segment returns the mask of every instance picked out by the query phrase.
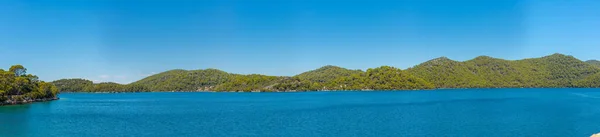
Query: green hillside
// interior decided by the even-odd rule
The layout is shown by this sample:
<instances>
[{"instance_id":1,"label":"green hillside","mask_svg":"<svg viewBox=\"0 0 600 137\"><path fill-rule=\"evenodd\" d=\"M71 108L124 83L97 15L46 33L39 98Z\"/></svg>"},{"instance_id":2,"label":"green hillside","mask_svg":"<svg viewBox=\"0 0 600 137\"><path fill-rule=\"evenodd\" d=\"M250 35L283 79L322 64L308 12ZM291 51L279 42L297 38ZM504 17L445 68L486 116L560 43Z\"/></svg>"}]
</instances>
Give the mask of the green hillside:
<instances>
[{"instance_id":1,"label":"green hillside","mask_svg":"<svg viewBox=\"0 0 600 137\"><path fill-rule=\"evenodd\" d=\"M216 69L194 70L172 70L150 76L130 84L105 83L93 84L89 81L81 79L66 79L52 82L62 91L78 91L91 92L112 91L121 92L144 91L280 91L307 91L330 90L399 90L445 88L506 88L529 87L600 87L600 67L595 66L593 61L584 62L572 56L560 54L555 54L544 57L516 60L506 60L485 56L481 56L465 61L456 61L443 57L433 59L415 66L406 70L401 70L393 67L385 66L364 71L358 70L352 70L330 65L289 77L260 75L256 74L248 75L232 74Z\"/></svg>"},{"instance_id":2,"label":"green hillside","mask_svg":"<svg viewBox=\"0 0 600 137\"><path fill-rule=\"evenodd\" d=\"M89 87L93 85L93 82L89 80L81 79L60 79L62 80L57 80L50 83L54 84L61 92L67 92L84 91L88 90Z\"/></svg>"},{"instance_id":3,"label":"green hillside","mask_svg":"<svg viewBox=\"0 0 600 137\"><path fill-rule=\"evenodd\" d=\"M209 90L220 84L224 83L232 79L235 75L219 70L215 69L195 70L172 70L150 76L140 80L132 83L136 85L145 86L149 89L153 91L190 91L205 90Z\"/></svg>"},{"instance_id":4,"label":"green hillside","mask_svg":"<svg viewBox=\"0 0 600 137\"><path fill-rule=\"evenodd\" d=\"M393 67L387 66L382 66L382 67L371 69L369 69L365 72L358 74L354 74L348 77L341 77L329 83L328 85L333 85L330 90L399 90L422 89L432 89L436 87L433 84L422 79L414 76L407 72Z\"/></svg>"},{"instance_id":5,"label":"green hillside","mask_svg":"<svg viewBox=\"0 0 600 137\"><path fill-rule=\"evenodd\" d=\"M537 58L519 60L513 61L493 58L485 56L481 56L474 59L462 62L453 61L446 58L440 58L429 61L409 69L407 71L432 83L438 88L490 88L513 87L575 87L574 82L582 79L593 74L598 73L600 69L579 60L573 57L560 54L553 54L553 55Z\"/></svg>"},{"instance_id":6,"label":"green hillside","mask_svg":"<svg viewBox=\"0 0 600 137\"><path fill-rule=\"evenodd\" d=\"M587 63L594 66L599 67L600 67L600 61L596 60L587 60L589 61L584 61Z\"/></svg>"},{"instance_id":7,"label":"green hillside","mask_svg":"<svg viewBox=\"0 0 600 137\"><path fill-rule=\"evenodd\" d=\"M328 65L318 69L305 72L295 76L293 77L297 77L300 80L312 82L322 83L326 83L332 81L341 77L347 77L356 74L362 73L364 71L356 70L352 70L343 68L336 66Z\"/></svg>"},{"instance_id":8,"label":"green hillside","mask_svg":"<svg viewBox=\"0 0 600 137\"><path fill-rule=\"evenodd\" d=\"M269 76L254 74L250 74L252 75L237 75L233 77L234 78L222 84L216 86L213 91L237 91L235 92L244 91L273 91L272 86L273 86L279 82L284 77Z\"/></svg>"},{"instance_id":9,"label":"green hillside","mask_svg":"<svg viewBox=\"0 0 600 137\"><path fill-rule=\"evenodd\" d=\"M581 80L576 81L575 84L576 87L591 88L596 88L600 87L600 73L598 73L593 75L592 75L585 78Z\"/></svg>"}]
</instances>

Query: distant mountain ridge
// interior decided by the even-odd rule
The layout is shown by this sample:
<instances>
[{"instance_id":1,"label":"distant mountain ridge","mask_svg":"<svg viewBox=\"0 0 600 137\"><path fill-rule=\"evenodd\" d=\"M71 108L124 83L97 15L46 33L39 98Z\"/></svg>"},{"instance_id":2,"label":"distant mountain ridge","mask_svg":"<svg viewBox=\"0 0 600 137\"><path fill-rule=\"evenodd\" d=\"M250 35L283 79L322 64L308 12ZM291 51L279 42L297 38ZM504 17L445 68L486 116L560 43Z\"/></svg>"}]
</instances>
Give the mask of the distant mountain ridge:
<instances>
[{"instance_id":1,"label":"distant mountain ridge","mask_svg":"<svg viewBox=\"0 0 600 137\"><path fill-rule=\"evenodd\" d=\"M437 63L434 65L429 61L406 70L411 73L435 84L437 88L489 88L512 87L576 87L575 82L593 74L600 72L600 69L589 64L581 61L571 56L560 54L553 54L553 55L537 58L518 60L513 61L481 56L474 59L462 62L453 62Z\"/></svg>"},{"instance_id":2,"label":"distant mountain ridge","mask_svg":"<svg viewBox=\"0 0 600 137\"><path fill-rule=\"evenodd\" d=\"M597 67L600 67L600 61L596 60L589 60L585 62L589 64L590 64Z\"/></svg>"},{"instance_id":3,"label":"distant mountain ridge","mask_svg":"<svg viewBox=\"0 0 600 137\"><path fill-rule=\"evenodd\" d=\"M548 56L518 60L507 60L485 56L479 56L473 59L465 61L455 61L445 57L433 59L404 70L386 66L366 70L368 71L346 69L341 67L329 65L293 76L270 76L255 74L247 75L235 74L215 69L193 70L185 70L177 69L164 72L147 77L133 83L124 85L113 83L89 84L92 82L79 79L68 79L58 80L53 82L61 91L78 90L85 92L120 92L143 91L274 91L307 91L330 90L400 90L446 88L497 88L538 87L600 87L600 61L591 60L584 62L572 56L557 53Z\"/></svg>"}]
</instances>

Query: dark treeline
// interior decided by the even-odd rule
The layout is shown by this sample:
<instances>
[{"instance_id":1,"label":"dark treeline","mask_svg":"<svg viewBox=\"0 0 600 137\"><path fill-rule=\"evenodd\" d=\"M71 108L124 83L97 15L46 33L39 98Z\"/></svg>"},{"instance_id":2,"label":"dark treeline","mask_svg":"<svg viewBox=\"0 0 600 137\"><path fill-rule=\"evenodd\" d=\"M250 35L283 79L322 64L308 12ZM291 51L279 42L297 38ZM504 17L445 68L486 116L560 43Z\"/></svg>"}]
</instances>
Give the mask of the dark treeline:
<instances>
[{"instance_id":1,"label":"dark treeline","mask_svg":"<svg viewBox=\"0 0 600 137\"><path fill-rule=\"evenodd\" d=\"M8 71L0 69L0 105L7 104L12 104L25 103L43 100L50 100L55 99L59 91L53 84L42 81L36 76L31 74L27 74L27 69L21 65L15 65L10 67Z\"/></svg>"},{"instance_id":2,"label":"dark treeline","mask_svg":"<svg viewBox=\"0 0 600 137\"><path fill-rule=\"evenodd\" d=\"M52 82L62 91L83 92L134 92L157 91L312 91L335 90L401 90L447 88L503 88L526 87L600 87L600 66L598 61L590 61L584 62L571 56L558 54L543 57L511 61L484 56L462 62L451 60L444 57L431 60L405 70L387 66L369 69L365 71L347 69L335 66L326 66L291 77L259 75L255 74L248 75L232 74L216 69L194 70L171 70L151 76L130 84L106 83L92 83L92 81L80 79L63 79Z\"/></svg>"}]
</instances>

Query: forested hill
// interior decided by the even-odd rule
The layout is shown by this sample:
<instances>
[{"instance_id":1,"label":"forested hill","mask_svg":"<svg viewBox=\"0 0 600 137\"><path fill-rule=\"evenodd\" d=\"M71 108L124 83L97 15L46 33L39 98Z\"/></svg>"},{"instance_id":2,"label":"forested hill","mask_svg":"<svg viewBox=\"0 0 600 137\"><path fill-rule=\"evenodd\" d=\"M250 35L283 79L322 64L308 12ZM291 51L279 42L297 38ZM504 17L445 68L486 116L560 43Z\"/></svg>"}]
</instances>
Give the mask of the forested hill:
<instances>
[{"instance_id":1,"label":"forested hill","mask_svg":"<svg viewBox=\"0 0 600 137\"><path fill-rule=\"evenodd\" d=\"M539 58L527 59L512 61L483 56L478 57L474 59L462 62L453 61L445 58L435 59L421 64L407 70L411 73L433 83L438 88L490 88L513 87L578 87L575 83L599 72L600 68L596 67L570 56L559 54L552 55Z\"/></svg>"},{"instance_id":2,"label":"forested hill","mask_svg":"<svg viewBox=\"0 0 600 137\"><path fill-rule=\"evenodd\" d=\"M506 60L485 56L481 56L465 61L455 61L445 57L436 58L405 70L387 66L365 70L352 70L330 65L293 76L269 76L256 74L246 75L228 73L217 69L193 70L173 70L153 75L133 83L124 85L115 83L100 83L94 84L90 81L79 79L67 79L59 80L52 82L62 91L87 92L171 91L307 91L330 90L400 90L446 88L501 88L524 87L600 87L600 69L598 61L581 61L572 56L560 54L555 54L544 57L516 60Z\"/></svg>"},{"instance_id":3,"label":"forested hill","mask_svg":"<svg viewBox=\"0 0 600 137\"><path fill-rule=\"evenodd\" d=\"M315 70L308 71L295 76L296 77L301 80L309 81L312 82L325 83L330 82L341 77L346 77L350 76L354 74L359 74L363 72L364 71L358 70L352 70L343 68L336 66L328 65Z\"/></svg>"},{"instance_id":4,"label":"forested hill","mask_svg":"<svg viewBox=\"0 0 600 137\"><path fill-rule=\"evenodd\" d=\"M153 75L132 83L134 85L140 85L145 86L151 90L156 91L190 91L205 90L209 90L220 84L222 84L234 78L235 74L231 74L220 70L215 69L195 70L179 70L173 70Z\"/></svg>"},{"instance_id":5,"label":"forested hill","mask_svg":"<svg viewBox=\"0 0 600 137\"><path fill-rule=\"evenodd\" d=\"M600 61L596 60L589 60L587 61L585 62L594 66L600 67Z\"/></svg>"}]
</instances>

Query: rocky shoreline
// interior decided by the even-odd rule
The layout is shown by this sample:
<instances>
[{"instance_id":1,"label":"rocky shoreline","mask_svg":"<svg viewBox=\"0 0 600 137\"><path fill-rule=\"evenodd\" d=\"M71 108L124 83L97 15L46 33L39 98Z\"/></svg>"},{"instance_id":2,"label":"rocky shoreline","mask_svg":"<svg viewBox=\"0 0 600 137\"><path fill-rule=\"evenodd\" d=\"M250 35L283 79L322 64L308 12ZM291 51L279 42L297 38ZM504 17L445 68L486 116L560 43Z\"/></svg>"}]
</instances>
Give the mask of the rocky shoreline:
<instances>
[{"instance_id":1,"label":"rocky shoreline","mask_svg":"<svg viewBox=\"0 0 600 137\"><path fill-rule=\"evenodd\" d=\"M0 106L13 105L27 104L37 102L43 102L56 100L61 99L56 97L57 98L52 98L36 99L26 99L18 101L19 100L7 100L0 102Z\"/></svg>"}]
</instances>

